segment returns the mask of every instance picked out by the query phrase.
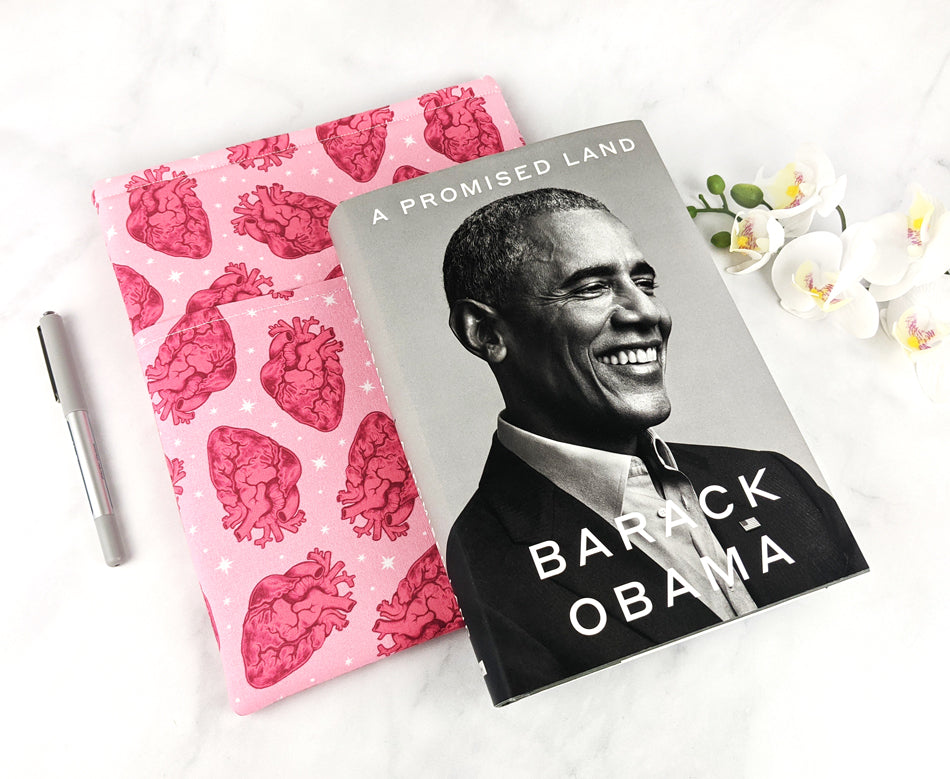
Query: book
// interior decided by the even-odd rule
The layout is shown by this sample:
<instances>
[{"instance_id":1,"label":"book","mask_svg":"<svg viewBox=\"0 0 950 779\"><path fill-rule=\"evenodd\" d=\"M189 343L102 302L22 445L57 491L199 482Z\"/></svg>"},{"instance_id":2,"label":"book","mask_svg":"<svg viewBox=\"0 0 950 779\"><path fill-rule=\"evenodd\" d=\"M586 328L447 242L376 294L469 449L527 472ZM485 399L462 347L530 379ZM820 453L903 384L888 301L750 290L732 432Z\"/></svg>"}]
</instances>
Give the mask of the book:
<instances>
[{"instance_id":1,"label":"book","mask_svg":"<svg viewBox=\"0 0 950 779\"><path fill-rule=\"evenodd\" d=\"M868 570L866 561L737 311L642 122L630 121L599 127L518 148L348 200L335 211L329 226L440 548L492 700L500 705Z\"/></svg>"},{"instance_id":2,"label":"book","mask_svg":"<svg viewBox=\"0 0 950 779\"><path fill-rule=\"evenodd\" d=\"M460 627L462 623L356 313L327 229L330 213L347 197L524 143L496 83L488 78L431 91L402 102L98 183L93 196L131 328L190 551L218 643L232 707L243 715L305 688Z\"/></svg>"}]
</instances>

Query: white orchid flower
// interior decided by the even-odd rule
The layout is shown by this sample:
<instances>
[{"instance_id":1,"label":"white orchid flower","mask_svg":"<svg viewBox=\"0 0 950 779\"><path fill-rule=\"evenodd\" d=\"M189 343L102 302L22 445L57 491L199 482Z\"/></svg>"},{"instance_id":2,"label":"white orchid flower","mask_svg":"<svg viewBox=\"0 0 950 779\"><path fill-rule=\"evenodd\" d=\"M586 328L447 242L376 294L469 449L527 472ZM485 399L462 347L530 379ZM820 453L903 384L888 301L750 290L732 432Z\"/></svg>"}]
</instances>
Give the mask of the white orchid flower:
<instances>
[{"instance_id":1,"label":"white orchid flower","mask_svg":"<svg viewBox=\"0 0 950 779\"><path fill-rule=\"evenodd\" d=\"M756 175L754 183L762 189L766 202L773 208L772 215L783 224L786 240L805 234L810 227L815 214L828 217L844 198L847 180L845 175L836 178L833 164L820 148L813 144L805 144L798 149L794 162L788 164L770 178L765 178L762 167Z\"/></svg>"},{"instance_id":2,"label":"white orchid flower","mask_svg":"<svg viewBox=\"0 0 950 779\"><path fill-rule=\"evenodd\" d=\"M914 286L929 283L950 270L950 215L940 203L931 198L919 188L915 188L911 205L906 214L897 212L888 213L870 220L868 226L876 246L875 254L865 274L872 294L877 301L888 301L903 295Z\"/></svg>"},{"instance_id":3,"label":"white orchid flower","mask_svg":"<svg viewBox=\"0 0 950 779\"><path fill-rule=\"evenodd\" d=\"M909 292L889 302L882 314L883 329L900 344L908 358L914 363L918 379L926 394L934 401L950 402L950 276L942 275L927 284L912 288Z\"/></svg>"},{"instance_id":4,"label":"white orchid flower","mask_svg":"<svg viewBox=\"0 0 950 779\"><path fill-rule=\"evenodd\" d=\"M735 274L751 273L765 265L769 260L784 244L785 236L783 227L770 211L762 209L739 212L732 226L729 252L741 254L745 258L725 269L729 272Z\"/></svg>"},{"instance_id":5,"label":"white orchid flower","mask_svg":"<svg viewBox=\"0 0 950 779\"><path fill-rule=\"evenodd\" d=\"M789 241L776 258L772 267L772 281L783 308L801 318L814 319L829 317L839 326L859 338L870 338L878 330L879 318L877 304L861 282L863 271L874 250L873 242L869 239L863 224L850 227L841 237L829 232L814 232Z\"/></svg>"}]
</instances>

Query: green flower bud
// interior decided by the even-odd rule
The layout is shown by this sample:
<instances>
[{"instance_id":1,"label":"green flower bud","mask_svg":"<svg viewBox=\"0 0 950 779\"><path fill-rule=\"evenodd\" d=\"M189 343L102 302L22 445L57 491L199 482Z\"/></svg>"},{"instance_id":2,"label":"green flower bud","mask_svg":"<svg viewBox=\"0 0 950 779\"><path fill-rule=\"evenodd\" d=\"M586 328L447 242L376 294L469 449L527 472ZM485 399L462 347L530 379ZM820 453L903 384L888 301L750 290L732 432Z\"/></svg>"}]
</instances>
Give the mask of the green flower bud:
<instances>
[{"instance_id":1,"label":"green flower bud","mask_svg":"<svg viewBox=\"0 0 950 779\"><path fill-rule=\"evenodd\" d=\"M720 195L725 191L725 182L721 176L715 174L708 177L706 183L708 189L711 194Z\"/></svg>"},{"instance_id":2,"label":"green flower bud","mask_svg":"<svg viewBox=\"0 0 950 779\"><path fill-rule=\"evenodd\" d=\"M753 184L744 183L735 185L731 188L730 193L734 201L744 208L754 208L764 202L764 195L761 189Z\"/></svg>"},{"instance_id":3,"label":"green flower bud","mask_svg":"<svg viewBox=\"0 0 950 779\"><path fill-rule=\"evenodd\" d=\"M698 212L696 207L691 205L687 205L687 210L691 218L695 218Z\"/></svg>"},{"instance_id":4,"label":"green flower bud","mask_svg":"<svg viewBox=\"0 0 950 779\"><path fill-rule=\"evenodd\" d=\"M718 248L725 249L730 247L731 243L731 233L726 231L722 231L713 235L710 239L712 245Z\"/></svg>"}]
</instances>

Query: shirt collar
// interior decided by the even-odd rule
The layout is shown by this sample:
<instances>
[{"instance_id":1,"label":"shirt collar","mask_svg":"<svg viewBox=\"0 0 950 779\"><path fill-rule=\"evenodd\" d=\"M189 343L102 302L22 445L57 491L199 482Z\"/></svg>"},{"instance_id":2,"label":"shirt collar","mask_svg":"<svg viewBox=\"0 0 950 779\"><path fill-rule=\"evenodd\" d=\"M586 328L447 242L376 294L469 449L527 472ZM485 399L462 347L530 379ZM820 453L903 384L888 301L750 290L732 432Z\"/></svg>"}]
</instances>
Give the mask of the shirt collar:
<instances>
[{"instance_id":1,"label":"shirt collar","mask_svg":"<svg viewBox=\"0 0 950 779\"><path fill-rule=\"evenodd\" d=\"M497 436L502 445L560 488L609 521L621 514L625 488L628 477L638 467L647 469L659 467L676 470L676 463L667 445L650 429L638 442L637 455L627 455L561 442L531 433L509 423L499 416L497 424Z\"/></svg>"}]
</instances>

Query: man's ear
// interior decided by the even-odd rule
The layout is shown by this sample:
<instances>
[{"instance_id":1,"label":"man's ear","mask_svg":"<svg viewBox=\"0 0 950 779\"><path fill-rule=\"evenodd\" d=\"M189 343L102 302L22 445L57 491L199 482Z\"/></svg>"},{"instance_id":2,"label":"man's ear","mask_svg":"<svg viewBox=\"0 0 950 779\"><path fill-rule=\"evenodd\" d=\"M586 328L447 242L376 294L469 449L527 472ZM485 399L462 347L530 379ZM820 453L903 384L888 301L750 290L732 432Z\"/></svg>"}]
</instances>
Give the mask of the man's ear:
<instances>
[{"instance_id":1,"label":"man's ear","mask_svg":"<svg viewBox=\"0 0 950 779\"><path fill-rule=\"evenodd\" d=\"M503 323L499 314L493 307L471 299L460 299L452 305L449 317L449 325L458 340L467 350L491 364L499 363L507 356L503 333Z\"/></svg>"}]
</instances>

